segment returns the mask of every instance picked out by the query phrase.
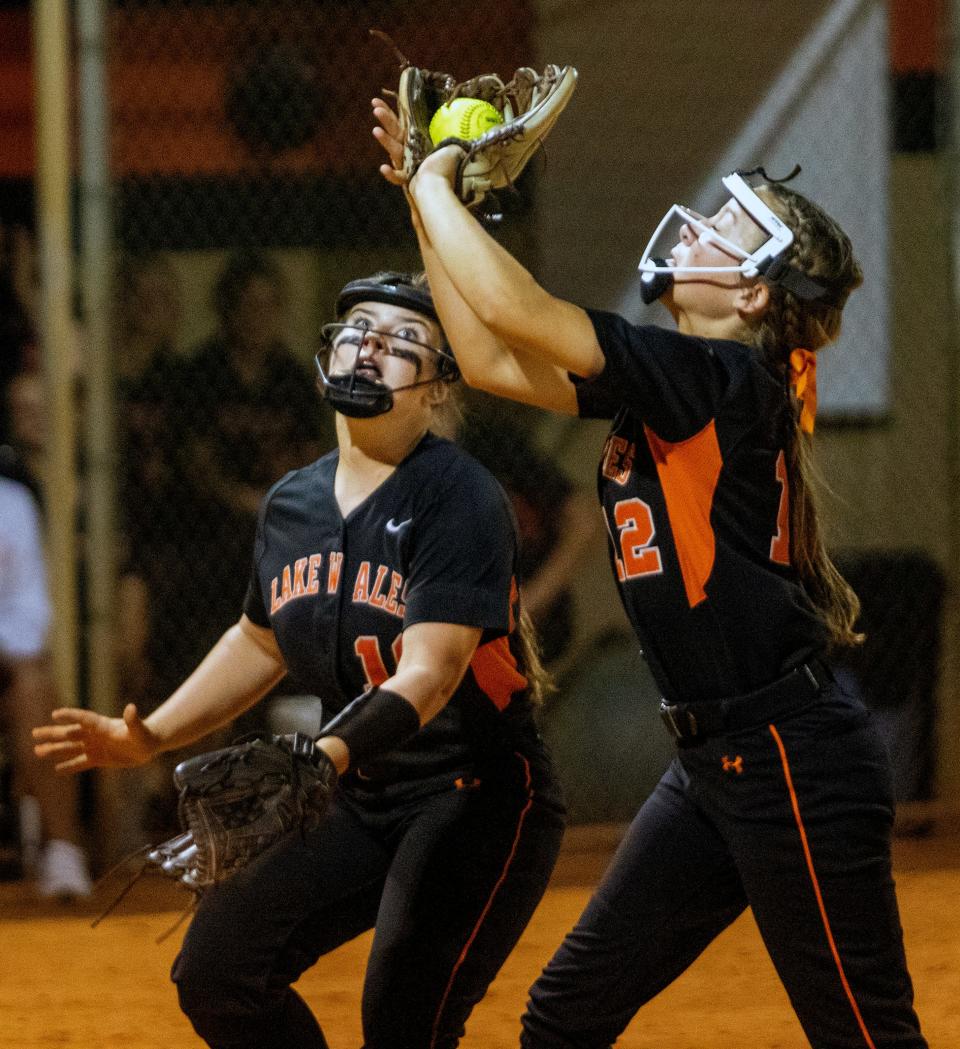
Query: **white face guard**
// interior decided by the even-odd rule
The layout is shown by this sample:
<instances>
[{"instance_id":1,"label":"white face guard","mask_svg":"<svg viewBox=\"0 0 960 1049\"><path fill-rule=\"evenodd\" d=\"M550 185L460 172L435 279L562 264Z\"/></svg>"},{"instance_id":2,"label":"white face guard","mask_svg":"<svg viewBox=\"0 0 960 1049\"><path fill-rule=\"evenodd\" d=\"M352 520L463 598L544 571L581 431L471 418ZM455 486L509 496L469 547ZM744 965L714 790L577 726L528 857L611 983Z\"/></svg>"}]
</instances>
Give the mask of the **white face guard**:
<instances>
[{"instance_id":1,"label":"white face guard","mask_svg":"<svg viewBox=\"0 0 960 1049\"><path fill-rule=\"evenodd\" d=\"M742 208L768 236L760 246L751 252L727 239L708 226L705 217L679 204L672 205L658 225L644 251L638 268L641 274L641 296L646 304L655 301L669 288L676 274L737 273L749 278L763 275L769 282L782 284L800 298L808 300L821 298L827 290L780 259L793 240L793 233L761 199L737 171L722 178L723 185ZM672 249L681 241L681 229L685 224L703 244L712 244L731 257L730 265L714 266L675 266L668 262Z\"/></svg>"}]
</instances>

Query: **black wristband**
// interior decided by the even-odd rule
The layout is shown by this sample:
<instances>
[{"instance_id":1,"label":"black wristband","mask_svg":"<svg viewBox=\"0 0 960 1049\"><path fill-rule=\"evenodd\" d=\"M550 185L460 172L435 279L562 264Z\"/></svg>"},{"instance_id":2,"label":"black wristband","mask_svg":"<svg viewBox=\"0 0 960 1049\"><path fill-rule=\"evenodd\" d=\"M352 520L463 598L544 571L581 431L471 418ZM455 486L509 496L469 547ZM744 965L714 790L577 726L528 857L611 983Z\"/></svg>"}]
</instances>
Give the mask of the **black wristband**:
<instances>
[{"instance_id":1,"label":"black wristband","mask_svg":"<svg viewBox=\"0 0 960 1049\"><path fill-rule=\"evenodd\" d=\"M356 698L327 725L323 729L319 738L335 736L343 740L349 749L351 769L400 746L419 731L420 721L416 710L411 703L399 694L386 689L375 687Z\"/></svg>"}]
</instances>

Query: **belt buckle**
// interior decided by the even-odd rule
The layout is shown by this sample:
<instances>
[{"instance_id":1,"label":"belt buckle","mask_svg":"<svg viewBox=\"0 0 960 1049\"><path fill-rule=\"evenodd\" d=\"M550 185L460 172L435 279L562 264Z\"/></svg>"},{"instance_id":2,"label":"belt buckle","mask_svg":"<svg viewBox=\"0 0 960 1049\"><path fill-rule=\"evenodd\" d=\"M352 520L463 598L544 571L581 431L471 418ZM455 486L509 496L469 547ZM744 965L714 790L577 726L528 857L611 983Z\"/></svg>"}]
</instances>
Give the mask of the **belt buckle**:
<instances>
[{"instance_id":1,"label":"belt buckle","mask_svg":"<svg viewBox=\"0 0 960 1049\"><path fill-rule=\"evenodd\" d=\"M692 738L696 736L698 727L696 718L693 713L678 706L667 704L665 700L661 700L659 708L660 716L664 723L675 739L679 740Z\"/></svg>"}]
</instances>

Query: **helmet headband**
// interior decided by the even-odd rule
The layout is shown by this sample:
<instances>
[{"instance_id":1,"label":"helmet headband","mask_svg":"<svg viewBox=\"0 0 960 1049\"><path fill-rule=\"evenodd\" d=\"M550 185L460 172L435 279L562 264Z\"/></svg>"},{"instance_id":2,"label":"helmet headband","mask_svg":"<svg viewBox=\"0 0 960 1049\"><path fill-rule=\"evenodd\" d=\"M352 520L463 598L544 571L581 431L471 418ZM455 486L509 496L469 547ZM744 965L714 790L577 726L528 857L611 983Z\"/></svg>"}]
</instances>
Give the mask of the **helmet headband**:
<instances>
[{"instance_id":1,"label":"helmet headband","mask_svg":"<svg viewBox=\"0 0 960 1049\"><path fill-rule=\"evenodd\" d=\"M440 325L440 321L430 293L427 289L404 283L387 283L370 279L359 279L346 284L338 295L335 306L336 317L340 319L356 304L366 301L373 301L391 305L404 306L416 312L426 315Z\"/></svg>"}]
</instances>

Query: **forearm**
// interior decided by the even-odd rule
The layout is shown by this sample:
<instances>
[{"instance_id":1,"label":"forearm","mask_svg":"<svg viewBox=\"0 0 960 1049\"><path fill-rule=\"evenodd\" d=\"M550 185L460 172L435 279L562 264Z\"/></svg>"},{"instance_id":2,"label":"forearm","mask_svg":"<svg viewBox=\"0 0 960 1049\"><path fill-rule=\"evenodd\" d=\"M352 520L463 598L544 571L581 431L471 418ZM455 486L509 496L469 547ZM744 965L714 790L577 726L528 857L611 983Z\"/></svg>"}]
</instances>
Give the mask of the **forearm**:
<instances>
[{"instance_id":1,"label":"forearm","mask_svg":"<svg viewBox=\"0 0 960 1049\"><path fill-rule=\"evenodd\" d=\"M585 377L597 376L605 364L589 315L580 307L547 293L515 258L496 242L458 200L445 176L422 168L410 185L419 216L431 244L457 290L484 325L522 359L524 354L550 364L562 374L569 372Z\"/></svg>"},{"instance_id":2,"label":"forearm","mask_svg":"<svg viewBox=\"0 0 960 1049\"><path fill-rule=\"evenodd\" d=\"M195 741L230 722L261 699L285 674L283 661L255 640L252 634L239 623L228 629L186 681L159 707L145 719L145 725L156 740L160 751L172 750Z\"/></svg>"},{"instance_id":3,"label":"forearm","mask_svg":"<svg viewBox=\"0 0 960 1049\"><path fill-rule=\"evenodd\" d=\"M521 315L528 309L536 284L529 272L487 233L473 215L460 203L446 179L430 172L423 172L411 183L411 191L423 229L431 247L457 291L486 328L508 345L516 345L516 339L524 333L522 324L510 323L510 317Z\"/></svg>"},{"instance_id":4,"label":"forearm","mask_svg":"<svg viewBox=\"0 0 960 1049\"><path fill-rule=\"evenodd\" d=\"M566 414L576 415L576 397L567 372L548 361L509 346L482 322L450 278L417 213L416 206L412 202L411 207L421 253L433 297L465 382L469 385L495 395Z\"/></svg>"},{"instance_id":5,"label":"forearm","mask_svg":"<svg viewBox=\"0 0 960 1049\"><path fill-rule=\"evenodd\" d=\"M341 773L402 744L442 710L463 678L481 635L478 628L436 623L420 623L405 631L403 650L396 673L352 702L326 726L318 744L327 754Z\"/></svg>"},{"instance_id":6,"label":"forearm","mask_svg":"<svg viewBox=\"0 0 960 1049\"><path fill-rule=\"evenodd\" d=\"M508 347L485 326L454 285L422 225L415 223L421 255L434 302L443 321L444 330L454 349L465 381L474 386L482 385L483 377L493 375L506 364L510 355Z\"/></svg>"}]
</instances>

